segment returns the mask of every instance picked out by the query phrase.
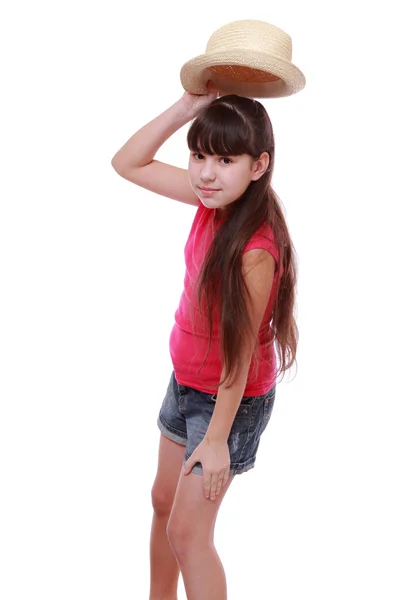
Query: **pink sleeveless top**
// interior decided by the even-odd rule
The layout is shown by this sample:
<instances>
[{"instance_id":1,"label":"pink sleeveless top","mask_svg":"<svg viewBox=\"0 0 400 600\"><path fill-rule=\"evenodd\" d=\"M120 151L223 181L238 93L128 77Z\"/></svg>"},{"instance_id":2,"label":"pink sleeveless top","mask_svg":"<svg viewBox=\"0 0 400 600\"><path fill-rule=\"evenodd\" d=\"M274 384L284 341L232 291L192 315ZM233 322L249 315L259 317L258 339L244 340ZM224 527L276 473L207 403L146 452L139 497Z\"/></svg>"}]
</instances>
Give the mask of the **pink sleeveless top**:
<instances>
[{"instance_id":1,"label":"pink sleeveless top","mask_svg":"<svg viewBox=\"0 0 400 600\"><path fill-rule=\"evenodd\" d=\"M208 332L201 328L196 290L197 277L213 236L212 226L215 210L206 208L200 201L184 250L186 269L184 280L184 287L175 316L175 323L171 332L169 344L171 358L176 378L179 383L207 393L216 393L222 372L222 365L220 347L220 328L218 322L213 322L211 345L207 359L200 371L198 372L207 353L208 345ZM265 394L272 388L276 381L276 357L274 345L270 343L273 338L273 331L269 325L260 339L260 359L257 373L255 373L253 359L250 366L248 381L243 396L253 396ZM266 225L253 235L245 248L244 253L252 249L261 248L270 252L278 265L278 249L272 229ZM261 325L270 324L276 293L278 275L276 267L270 298Z\"/></svg>"}]
</instances>

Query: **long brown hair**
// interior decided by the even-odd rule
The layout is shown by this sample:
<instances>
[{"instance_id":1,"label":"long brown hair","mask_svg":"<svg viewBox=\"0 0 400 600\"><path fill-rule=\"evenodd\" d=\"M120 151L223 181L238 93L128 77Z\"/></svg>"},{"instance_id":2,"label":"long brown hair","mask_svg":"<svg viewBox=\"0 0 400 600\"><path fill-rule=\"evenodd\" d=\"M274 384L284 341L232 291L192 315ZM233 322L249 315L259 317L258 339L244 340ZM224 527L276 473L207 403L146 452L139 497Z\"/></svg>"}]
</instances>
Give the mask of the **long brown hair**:
<instances>
[{"instance_id":1,"label":"long brown hair","mask_svg":"<svg viewBox=\"0 0 400 600\"><path fill-rule=\"evenodd\" d=\"M272 228L278 248L279 256L276 297L271 322L278 359L278 375L282 374L296 362L298 331L294 315L297 272L295 252L278 197L271 186L275 155L274 135L270 119L263 105L255 100L234 95L227 95L216 99L201 112L192 123L187 134L188 146L191 152L221 156L236 156L246 154L257 160L263 152L267 152L270 159L268 169L259 180L251 182L242 196L226 207L224 213L227 217L218 228L205 257L199 276L197 293L201 317L207 316L210 348L213 325L213 317L217 316L220 322L221 342L221 354L225 367L225 377L218 385L230 380L230 385L235 382L245 347L250 335L258 337L262 332L252 332L246 303L248 293L242 274L242 253L247 243L259 228L266 223ZM256 362L258 366L258 344L256 344ZM283 267L283 276L278 277Z\"/></svg>"}]
</instances>

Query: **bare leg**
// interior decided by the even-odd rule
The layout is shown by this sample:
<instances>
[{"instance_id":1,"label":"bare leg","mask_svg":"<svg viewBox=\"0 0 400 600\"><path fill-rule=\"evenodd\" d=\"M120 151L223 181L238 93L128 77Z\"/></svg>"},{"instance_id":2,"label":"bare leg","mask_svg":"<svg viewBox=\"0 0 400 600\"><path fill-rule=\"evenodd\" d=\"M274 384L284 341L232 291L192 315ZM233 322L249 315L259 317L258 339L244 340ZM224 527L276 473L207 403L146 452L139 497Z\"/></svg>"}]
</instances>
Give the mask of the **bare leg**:
<instances>
[{"instance_id":1,"label":"bare leg","mask_svg":"<svg viewBox=\"0 0 400 600\"><path fill-rule=\"evenodd\" d=\"M227 585L225 573L223 566L214 545L209 545L197 543L191 546L189 551L183 555L180 560L180 564L188 600L227 600Z\"/></svg>"},{"instance_id":2,"label":"bare leg","mask_svg":"<svg viewBox=\"0 0 400 600\"><path fill-rule=\"evenodd\" d=\"M154 512L151 532L150 553L151 575L150 596L150 600L177 600L177 590L180 571L177 561L168 541L166 530L169 514L165 516L159 515Z\"/></svg>"},{"instance_id":3,"label":"bare leg","mask_svg":"<svg viewBox=\"0 0 400 600\"><path fill-rule=\"evenodd\" d=\"M180 476L173 507L167 529L168 538L175 553L183 578L188 600L227 600L227 587L224 569L214 545L214 529L218 511L224 497L234 477L229 477L228 481L214 501L205 498L203 490L203 477L192 473L187 476Z\"/></svg>"},{"instance_id":4,"label":"bare leg","mask_svg":"<svg viewBox=\"0 0 400 600\"><path fill-rule=\"evenodd\" d=\"M152 502L154 510L151 532L150 547L150 600L177 600L177 590L180 571L177 561L169 542L166 531L167 525L174 499L176 488L185 454L185 446L173 442L161 434L160 438L158 472L152 490Z\"/></svg>"}]
</instances>

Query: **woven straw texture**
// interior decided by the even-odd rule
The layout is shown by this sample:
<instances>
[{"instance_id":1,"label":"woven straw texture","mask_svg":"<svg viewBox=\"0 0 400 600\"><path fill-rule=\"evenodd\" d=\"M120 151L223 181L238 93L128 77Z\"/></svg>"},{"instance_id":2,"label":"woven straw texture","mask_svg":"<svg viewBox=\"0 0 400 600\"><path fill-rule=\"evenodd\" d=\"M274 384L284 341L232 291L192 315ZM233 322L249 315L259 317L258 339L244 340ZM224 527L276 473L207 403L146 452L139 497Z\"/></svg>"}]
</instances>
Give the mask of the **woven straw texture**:
<instances>
[{"instance_id":1,"label":"woven straw texture","mask_svg":"<svg viewBox=\"0 0 400 600\"><path fill-rule=\"evenodd\" d=\"M292 62L292 38L282 30L266 22L253 20L244 20L227 24L213 33L208 42L205 53L183 64L180 75L184 89L195 94L207 94L207 82L210 78L218 88L225 93L236 93L243 96L256 97L279 97L292 95L305 87L305 76Z\"/></svg>"}]
</instances>

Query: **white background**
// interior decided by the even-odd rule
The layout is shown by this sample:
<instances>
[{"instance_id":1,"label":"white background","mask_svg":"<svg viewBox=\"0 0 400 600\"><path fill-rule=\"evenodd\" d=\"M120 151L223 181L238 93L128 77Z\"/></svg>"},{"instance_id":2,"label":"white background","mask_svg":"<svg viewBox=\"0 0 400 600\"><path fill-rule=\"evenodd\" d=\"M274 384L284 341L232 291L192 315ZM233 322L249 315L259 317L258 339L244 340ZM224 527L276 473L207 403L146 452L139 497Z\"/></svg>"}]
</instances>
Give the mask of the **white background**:
<instances>
[{"instance_id":1,"label":"white background","mask_svg":"<svg viewBox=\"0 0 400 600\"><path fill-rule=\"evenodd\" d=\"M326 2L283 0L272 3L148 2L136 7L133 1L16 2L1 13L1 92L0 339L1 348L0 495L1 600L128 600L149 598L149 538L152 514L150 491L156 471L159 435L156 420L171 371L168 340L184 279L183 249L195 209L147 192L120 178L111 167L111 157L138 128L168 107L183 93L178 74L183 63L204 51L211 32L231 20L251 18L266 20L286 30L293 37L293 61L307 75L307 87L295 97L263 101L273 122L276 139L276 165L273 184L284 205L288 223L299 257L298 320L300 335L297 370L278 386L275 408L253 470L236 478L225 499L218 517L215 540L227 574L229 599L399 599L399 400L398 183L399 143L398 35L392 2ZM158 157L184 168L188 156L183 128L161 150ZM180 580L180 599L186 597Z\"/></svg>"}]
</instances>

